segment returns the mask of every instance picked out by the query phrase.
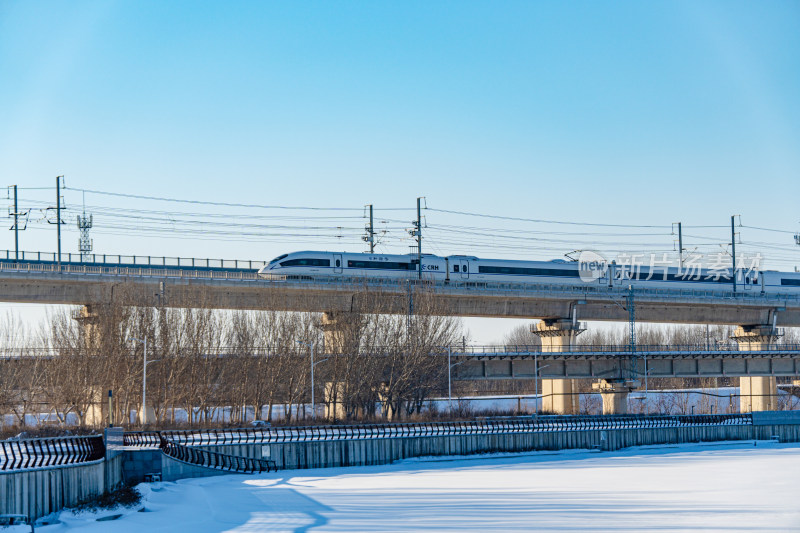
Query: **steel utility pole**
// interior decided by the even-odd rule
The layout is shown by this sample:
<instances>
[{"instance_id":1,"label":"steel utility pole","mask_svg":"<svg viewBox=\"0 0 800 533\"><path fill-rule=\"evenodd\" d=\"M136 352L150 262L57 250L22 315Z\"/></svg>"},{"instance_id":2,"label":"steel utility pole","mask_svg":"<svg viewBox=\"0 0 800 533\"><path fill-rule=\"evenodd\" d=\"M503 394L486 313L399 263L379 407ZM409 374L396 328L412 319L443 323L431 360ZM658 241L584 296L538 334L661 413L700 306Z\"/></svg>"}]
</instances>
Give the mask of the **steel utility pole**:
<instances>
[{"instance_id":1,"label":"steel utility pole","mask_svg":"<svg viewBox=\"0 0 800 533\"><path fill-rule=\"evenodd\" d=\"M737 289L736 274L736 263L735 240L735 231L734 227L735 215L731 215L731 234L732 256L732 273L733 293L735 294Z\"/></svg>"},{"instance_id":2,"label":"steel utility pole","mask_svg":"<svg viewBox=\"0 0 800 533\"><path fill-rule=\"evenodd\" d=\"M452 414L452 400L451 379L451 357L452 347L448 345L448 414Z\"/></svg>"},{"instance_id":3,"label":"steel utility pole","mask_svg":"<svg viewBox=\"0 0 800 533\"><path fill-rule=\"evenodd\" d=\"M678 222L678 226L679 246L679 265L682 271L683 263L683 259L682 255L683 251L682 230L682 227L681 222Z\"/></svg>"},{"instance_id":4,"label":"steel utility pole","mask_svg":"<svg viewBox=\"0 0 800 533\"><path fill-rule=\"evenodd\" d=\"M535 411L534 416L538 418L539 404L539 390L538 386L539 382L538 356L538 352L534 351L534 371L535 393Z\"/></svg>"},{"instance_id":5,"label":"steel utility pole","mask_svg":"<svg viewBox=\"0 0 800 533\"><path fill-rule=\"evenodd\" d=\"M14 220L15 244L15 261L19 259L18 228L18 206L17 185L13 185L14 197L14 214L13 212Z\"/></svg>"},{"instance_id":6,"label":"steel utility pole","mask_svg":"<svg viewBox=\"0 0 800 533\"><path fill-rule=\"evenodd\" d=\"M418 255L418 275L419 279L422 279L422 255L421 244L422 240L421 221L421 197L417 197L417 218L416 225L417 233Z\"/></svg>"},{"instance_id":7,"label":"steel utility pole","mask_svg":"<svg viewBox=\"0 0 800 533\"><path fill-rule=\"evenodd\" d=\"M84 196L83 209L83 216L79 215L77 217L77 226L80 232L79 243L79 249L81 256L81 261L87 260L89 254L92 250L92 241L88 234L93 225L91 213L87 218L85 211L85 198Z\"/></svg>"},{"instance_id":8,"label":"steel utility pole","mask_svg":"<svg viewBox=\"0 0 800 533\"><path fill-rule=\"evenodd\" d=\"M57 213L56 221L57 229L57 255L58 269L60 273L61 267L61 196L61 184L64 177L63 175L56 177L57 185Z\"/></svg>"},{"instance_id":9,"label":"steel utility pole","mask_svg":"<svg viewBox=\"0 0 800 533\"><path fill-rule=\"evenodd\" d=\"M634 288L629 284L627 299L627 304L629 316L629 340L630 362L630 374L629 379L634 380L636 379L637 366L636 351L637 346L636 333L636 321Z\"/></svg>"},{"instance_id":10,"label":"steel utility pole","mask_svg":"<svg viewBox=\"0 0 800 533\"><path fill-rule=\"evenodd\" d=\"M370 253L374 253L374 237L375 235L373 219L373 205L369 203L369 224L366 230L367 235L363 239L364 241L369 243L370 249Z\"/></svg>"}]
</instances>

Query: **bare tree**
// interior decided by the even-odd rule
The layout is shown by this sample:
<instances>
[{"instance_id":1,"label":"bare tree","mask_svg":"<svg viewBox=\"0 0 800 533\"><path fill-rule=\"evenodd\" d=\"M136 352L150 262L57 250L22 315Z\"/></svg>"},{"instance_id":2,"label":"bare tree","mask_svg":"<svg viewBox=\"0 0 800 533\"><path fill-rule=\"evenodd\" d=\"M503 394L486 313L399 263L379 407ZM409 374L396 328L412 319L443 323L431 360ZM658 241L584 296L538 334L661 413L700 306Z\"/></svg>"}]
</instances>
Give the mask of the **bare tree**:
<instances>
[{"instance_id":1,"label":"bare tree","mask_svg":"<svg viewBox=\"0 0 800 533\"><path fill-rule=\"evenodd\" d=\"M532 322L529 324L522 324L515 327L505 335L502 342L507 346L516 346L539 347L541 346L541 341L540 337L532 332L531 329Z\"/></svg>"}]
</instances>

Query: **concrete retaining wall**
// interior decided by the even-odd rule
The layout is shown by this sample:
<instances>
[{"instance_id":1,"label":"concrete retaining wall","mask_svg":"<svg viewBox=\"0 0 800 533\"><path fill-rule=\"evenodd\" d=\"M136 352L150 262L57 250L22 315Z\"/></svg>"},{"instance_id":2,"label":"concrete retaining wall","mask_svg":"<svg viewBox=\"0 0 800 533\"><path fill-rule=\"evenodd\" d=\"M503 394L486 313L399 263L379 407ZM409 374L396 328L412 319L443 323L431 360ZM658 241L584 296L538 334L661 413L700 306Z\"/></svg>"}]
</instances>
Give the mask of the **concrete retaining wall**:
<instances>
[{"instance_id":1,"label":"concrete retaining wall","mask_svg":"<svg viewBox=\"0 0 800 533\"><path fill-rule=\"evenodd\" d=\"M220 470L193 465L176 460L162 453L162 459L161 463L162 469L162 481L175 481L179 479L190 478L217 476L230 474L234 472Z\"/></svg>"},{"instance_id":2,"label":"concrete retaining wall","mask_svg":"<svg viewBox=\"0 0 800 533\"><path fill-rule=\"evenodd\" d=\"M240 445L241 449L249 446L251 452L260 452L261 457L275 460L279 469L311 468L386 464L400 459L423 456L454 455L463 455L498 452L518 452L539 450L590 449L615 450L632 446L710 441L754 439L756 432L753 426L711 426L707 427L567 431L518 434L508 434L401 438L378 440L362 440L254 445ZM774 432L766 428L762 433L769 439Z\"/></svg>"},{"instance_id":3,"label":"concrete retaining wall","mask_svg":"<svg viewBox=\"0 0 800 533\"><path fill-rule=\"evenodd\" d=\"M279 469L296 469L387 464L401 459L422 456L463 455L498 452L521 452L538 450L589 449L616 450L633 446L738 440L768 440L777 436L781 442L800 442L800 418L773 413L768 416L754 418L754 425L729 425L639 429L583 430L480 435L408 437L377 439L203 446L208 450L224 454L274 460ZM126 451L125 473L127 482L141 482L145 473L160 472L164 480L215 474L219 471L184 464L166 457L157 450Z\"/></svg>"},{"instance_id":4,"label":"concrete retaining wall","mask_svg":"<svg viewBox=\"0 0 800 533\"><path fill-rule=\"evenodd\" d=\"M106 457L90 463L52 467L0 473L0 514L22 514L34 519L93 498L119 487L123 483L122 467L125 456L122 451L122 428L108 428L105 435L106 449Z\"/></svg>"},{"instance_id":5,"label":"concrete retaining wall","mask_svg":"<svg viewBox=\"0 0 800 533\"><path fill-rule=\"evenodd\" d=\"M153 449L131 449L125 450L122 466L122 474L125 482L129 484L136 484L144 481L145 475L154 473L161 474L163 469L162 466L162 452L157 448Z\"/></svg>"},{"instance_id":6,"label":"concrete retaining wall","mask_svg":"<svg viewBox=\"0 0 800 533\"><path fill-rule=\"evenodd\" d=\"M105 461L101 459L94 462L72 466L56 467L5 473L0 474L0 514L23 514L34 519L102 494L106 489L106 474Z\"/></svg>"}]
</instances>

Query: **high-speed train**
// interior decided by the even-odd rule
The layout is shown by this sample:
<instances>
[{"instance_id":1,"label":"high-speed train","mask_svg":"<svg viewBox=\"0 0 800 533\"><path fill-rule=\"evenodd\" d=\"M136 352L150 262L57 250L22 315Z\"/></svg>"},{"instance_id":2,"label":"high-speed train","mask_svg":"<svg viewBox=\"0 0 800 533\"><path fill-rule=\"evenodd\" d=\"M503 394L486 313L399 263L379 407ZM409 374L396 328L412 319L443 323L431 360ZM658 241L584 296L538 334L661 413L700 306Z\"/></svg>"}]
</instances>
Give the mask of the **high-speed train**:
<instances>
[{"instance_id":1,"label":"high-speed train","mask_svg":"<svg viewBox=\"0 0 800 533\"><path fill-rule=\"evenodd\" d=\"M325 277L414 279L419 277L421 270L423 280L449 282L504 283L538 283L583 286L587 284L610 286L728 291L733 292L733 285L729 271L691 270L684 267L683 271L676 267L632 268L628 265L603 264L601 268L591 268L582 262L552 261L527 261L488 259L459 255L443 257L423 253L421 269L417 254L402 255L367 253L344 253L317 251L302 251L280 255L258 271L261 277L279 280ZM800 295L800 273L750 270L737 270L737 292Z\"/></svg>"}]
</instances>

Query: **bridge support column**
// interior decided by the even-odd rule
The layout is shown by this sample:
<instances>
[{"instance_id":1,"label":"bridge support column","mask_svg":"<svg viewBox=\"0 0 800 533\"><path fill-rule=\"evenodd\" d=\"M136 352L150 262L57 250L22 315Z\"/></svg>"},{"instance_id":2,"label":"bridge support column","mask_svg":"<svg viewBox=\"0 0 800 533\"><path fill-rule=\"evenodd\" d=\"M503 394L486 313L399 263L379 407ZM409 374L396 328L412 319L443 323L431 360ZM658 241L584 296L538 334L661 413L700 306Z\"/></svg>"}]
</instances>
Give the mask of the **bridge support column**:
<instances>
[{"instance_id":1,"label":"bridge support column","mask_svg":"<svg viewBox=\"0 0 800 533\"><path fill-rule=\"evenodd\" d=\"M90 350L99 344L98 331L97 323L100 315L94 305L83 305L77 312L73 312L72 318L78 322L83 328L83 341L87 349Z\"/></svg>"},{"instance_id":2,"label":"bridge support column","mask_svg":"<svg viewBox=\"0 0 800 533\"><path fill-rule=\"evenodd\" d=\"M344 391L344 383L340 382L325 382L323 399L324 403L324 417L329 420L343 420L347 417L343 401Z\"/></svg>"},{"instance_id":3,"label":"bridge support column","mask_svg":"<svg viewBox=\"0 0 800 533\"><path fill-rule=\"evenodd\" d=\"M775 376L741 376L740 381L740 412L768 411L777 410L777 381ZM759 350L766 349L770 344L774 344L781 334L771 325L757 325L753 326L741 326L737 327L732 337L737 343L740 350Z\"/></svg>"},{"instance_id":4,"label":"bridge support column","mask_svg":"<svg viewBox=\"0 0 800 533\"><path fill-rule=\"evenodd\" d=\"M97 353L101 344L99 323L102 306L98 305L86 304L72 314L72 319L78 322L82 329L82 340L84 348L88 353ZM93 397L93 401L89 406L84 419L87 426L101 427L109 424L109 407L105 390L94 390Z\"/></svg>"},{"instance_id":5,"label":"bridge support column","mask_svg":"<svg viewBox=\"0 0 800 533\"><path fill-rule=\"evenodd\" d=\"M318 351L319 361L327 357L332 357L358 349L357 343L359 338L358 334L362 324L361 316L357 313L341 312L323 312L319 326L323 333L323 347ZM333 381L327 381L324 386L323 395L323 400L325 408L324 413L325 418L333 421L346 419L345 400L345 388L344 383Z\"/></svg>"},{"instance_id":6,"label":"bridge support column","mask_svg":"<svg viewBox=\"0 0 800 533\"><path fill-rule=\"evenodd\" d=\"M628 396L630 392L638 388L638 384L623 379L613 380L602 379L599 383L593 383L593 389L599 390L601 395L604 415L628 414Z\"/></svg>"},{"instance_id":7,"label":"bridge support column","mask_svg":"<svg viewBox=\"0 0 800 533\"><path fill-rule=\"evenodd\" d=\"M574 347L577 336L585 330L576 322L569 320L544 320L531 327L531 331L541 339L543 352L560 352L569 351ZM542 379L542 411L557 414L579 414L579 399L574 380L570 379ZM540 364L537 369L544 368Z\"/></svg>"},{"instance_id":8,"label":"bridge support column","mask_svg":"<svg viewBox=\"0 0 800 533\"><path fill-rule=\"evenodd\" d=\"M324 350L320 350L320 353L340 353L343 351L344 337L344 318L341 314L333 312L323 312L320 324L320 328L323 332L323 340Z\"/></svg>"},{"instance_id":9,"label":"bridge support column","mask_svg":"<svg viewBox=\"0 0 800 533\"><path fill-rule=\"evenodd\" d=\"M406 406L405 402L396 402L391 405L390 398L387 393L387 383L382 383L378 391L378 398L381 405L381 412L387 421L394 421L403 419L404 415L404 410Z\"/></svg>"}]
</instances>

